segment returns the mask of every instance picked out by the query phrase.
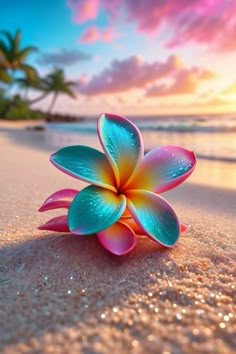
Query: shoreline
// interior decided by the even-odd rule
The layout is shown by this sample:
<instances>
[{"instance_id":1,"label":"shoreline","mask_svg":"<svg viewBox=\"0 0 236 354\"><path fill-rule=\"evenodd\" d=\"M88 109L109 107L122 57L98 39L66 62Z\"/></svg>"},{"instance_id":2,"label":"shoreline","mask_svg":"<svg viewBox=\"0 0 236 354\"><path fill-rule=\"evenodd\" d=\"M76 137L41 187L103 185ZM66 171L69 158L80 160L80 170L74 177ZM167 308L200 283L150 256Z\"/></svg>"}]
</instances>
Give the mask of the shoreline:
<instances>
[{"instance_id":1,"label":"shoreline","mask_svg":"<svg viewBox=\"0 0 236 354\"><path fill-rule=\"evenodd\" d=\"M52 134L50 130L40 130L28 129L37 126L43 126L47 123L41 120L37 122L30 120L32 121L8 122L4 122L0 121L0 133L3 132L13 144L15 143L28 146L30 148L43 150L47 150L50 154L64 146L78 144L83 145L87 145L100 150L101 148L98 138L94 135L83 133L79 133L75 135L75 139L71 139L71 135L66 133L62 135L55 132ZM198 161L194 172L186 182L205 186L236 190L236 174L235 161L219 159L209 159L197 156Z\"/></svg>"}]
</instances>

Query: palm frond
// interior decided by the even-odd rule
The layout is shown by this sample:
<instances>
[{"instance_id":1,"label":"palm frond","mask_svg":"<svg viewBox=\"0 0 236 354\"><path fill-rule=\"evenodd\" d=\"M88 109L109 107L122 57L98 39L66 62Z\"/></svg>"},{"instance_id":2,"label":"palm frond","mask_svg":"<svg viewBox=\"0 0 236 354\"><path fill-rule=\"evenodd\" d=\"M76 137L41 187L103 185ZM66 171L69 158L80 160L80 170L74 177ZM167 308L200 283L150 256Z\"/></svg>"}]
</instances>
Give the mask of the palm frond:
<instances>
[{"instance_id":1,"label":"palm frond","mask_svg":"<svg viewBox=\"0 0 236 354\"><path fill-rule=\"evenodd\" d=\"M75 99L76 97L73 91L69 88L65 87L64 91L62 92L65 93L70 96L70 97Z\"/></svg>"},{"instance_id":2,"label":"palm frond","mask_svg":"<svg viewBox=\"0 0 236 354\"><path fill-rule=\"evenodd\" d=\"M25 48L20 51L19 51L17 56L19 61L24 61L28 55L32 53L33 52L38 50L38 48L34 46L29 46Z\"/></svg>"},{"instance_id":3,"label":"palm frond","mask_svg":"<svg viewBox=\"0 0 236 354\"><path fill-rule=\"evenodd\" d=\"M36 69L31 66L27 64L21 63L20 65L19 63L18 69L23 71L28 78L33 79L37 77L38 76L37 73Z\"/></svg>"},{"instance_id":4,"label":"palm frond","mask_svg":"<svg viewBox=\"0 0 236 354\"><path fill-rule=\"evenodd\" d=\"M19 30L17 30L15 36L14 38L13 36L13 52L16 53L20 50L21 33L21 31Z\"/></svg>"},{"instance_id":5,"label":"palm frond","mask_svg":"<svg viewBox=\"0 0 236 354\"><path fill-rule=\"evenodd\" d=\"M12 81L12 77L8 74L6 70L2 68L0 68L0 81L5 83L10 84Z\"/></svg>"},{"instance_id":6,"label":"palm frond","mask_svg":"<svg viewBox=\"0 0 236 354\"><path fill-rule=\"evenodd\" d=\"M8 58L9 56L9 52L8 48L6 44L3 40L0 39L0 62L4 59Z\"/></svg>"},{"instance_id":7,"label":"palm frond","mask_svg":"<svg viewBox=\"0 0 236 354\"><path fill-rule=\"evenodd\" d=\"M2 30L1 32L0 30L0 34L4 34L2 35L7 39L7 43L8 41L11 47L12 46L14 45L14 39L10 32Z\"/></svg>"},{"instance_id":8,"label":"palm frond","mask_svg":"<svg viewBox=\"0 0 236 354\"><path fill-rule=\"evenodd\" d=\"M67 85L72 86L76 86L77 84L77 82L73 81L67 81L67 83L66 81Z\"/></svg>"},{"instance_id":9,"label":"palm frond","mask_svg":"<svg viewBox=\"0 0 236 354\"><path fill-rule=\"evenodd\" d=\"M25 63L26 59L29 54L37 49L36 47L30 46L20 49L21 31L18 29L14 35L7 31L0 31L0 63L4 64L4 67L14 70L23 70L27 75L32 77L36 75L36 70L29 65ZM1 37L2 34L2 39Z\"/></svg>"}]
</instances>

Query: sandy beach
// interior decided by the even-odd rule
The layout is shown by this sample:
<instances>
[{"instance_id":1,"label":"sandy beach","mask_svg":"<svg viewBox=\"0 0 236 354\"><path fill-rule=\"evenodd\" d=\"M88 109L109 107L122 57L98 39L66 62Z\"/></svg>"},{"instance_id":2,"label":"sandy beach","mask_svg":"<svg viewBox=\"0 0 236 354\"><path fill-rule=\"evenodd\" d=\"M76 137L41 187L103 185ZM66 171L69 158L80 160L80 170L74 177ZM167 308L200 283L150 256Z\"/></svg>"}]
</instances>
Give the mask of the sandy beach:
<instances>
[{"instance_id":1,"label":"sandy beach","mask_svg":"<svg viewBox=\"0 0 236 354\"><path fill-rule=\"evenodd\" d=\"M222 183L211 182L210 175L201 176L208 163L200 161L195 174L185 183L174 190L163 195L175 208L181 221L189 227L173 249L160 249L158 245L143 237L139 237L136 249L128 255L120 257L114 256L101 247L95 235L83 237L39 231L36 227L55 215L61 215L63 211L38 213L37 209L48 196L55 191L64 188L82 189L85 184L58 171L49 161L49 154L55 150L43 139L44 131L26 131L22 125L0 123L1 164L0 171L1 184L0 235L0 352L4 354L19 353L67 353L100 354L105 353L158 354L234 354L236 347L236 324L235 317L236 295L236 262L236 188L229 182L235 172L235 164L224 164L220 162L210 162L219 173Z\"/></svg>"}]
</instances>

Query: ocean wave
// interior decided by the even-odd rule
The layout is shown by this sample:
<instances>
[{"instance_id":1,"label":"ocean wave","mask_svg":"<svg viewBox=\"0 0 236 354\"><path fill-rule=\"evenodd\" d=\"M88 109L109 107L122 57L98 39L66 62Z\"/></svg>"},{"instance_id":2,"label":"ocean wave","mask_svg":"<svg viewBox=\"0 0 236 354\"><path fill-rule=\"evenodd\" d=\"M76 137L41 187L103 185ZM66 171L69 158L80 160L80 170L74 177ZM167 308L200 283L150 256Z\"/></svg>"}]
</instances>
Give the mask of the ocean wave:
<instances>
[{"instance_id":1,"label":"ocean wave","mask_svg":"<svg viewBox=\"0 0 236 354\"><path fill-rule=\"evenodd\" d=\"M212 125L204 125L206 126L198 125L185 125L177 124L179 125L174 124L166 125L160 125L156 126L150 125L144 124L146 125L138 125L139 129L144 131L147 130L163 131L184 133L185 132L208 132L206 133L213 132L211 133L218 132L236 132L236 125L234 126L222 125L218 126Z\"/></svg>"},{"instance_id":2,"label":"ocean wave","mask_svg":"<svg viewBox=\"0 0 236 354\"><path fill-rule=\"evenodd\" d=\"M158 146L171 144L183 146L196 152L197 157L201 159L214 160L229 162L236 162L236 132L227 133L223 132L213 133L208 131L203 132L201 131L195 132L189 131L184 134L182 132L166 130L158 131L154 129L143 131L143 138L147 151ZM86 145L88 140L92 141L93 147L98 149L100 145L99 141L96 137L96 127L92 125L81 128L75 127L70 125L70 129L65 129L65 125L61 124L53 127L50 124L50 128L45 130L45 137L47 140L53 147L58 148L69 145L78 145L76 144Z\"/></svg>"},{"instance_id":3,"label":"ocean wave","mask_svg":"<svg viewBox=\"0 0 236 354\"><path fill-rule=\"evenodd\" d=\"M211 124L204 122L188 123L178 122L174 123L160 122L136 122L136 124L141 131L162 131L183 133L186 132L200 132L204 133L205 132L209 133L220 132L236 132L236 123L231 121L224 124L219 124L215 123ZM52 123L48 124L48 129L60 131L68 131L72 133L82 132L87 133L96 133L97 129L95 122L89 123L85 123L81 122L79 123Z\"/></svg>"},{"instance_id":4,"label":"ocean wave","mask_svg":"<svg viewBox=\"0 0 236 354\"><path fill-rule=\"evenodd\" d=\"M219 156L213 155L203 154L199 154L197 153L196 155L198 159L202 159L216 161L229 162L236 163L236 157Z\"/></svg>"}]
</instances>

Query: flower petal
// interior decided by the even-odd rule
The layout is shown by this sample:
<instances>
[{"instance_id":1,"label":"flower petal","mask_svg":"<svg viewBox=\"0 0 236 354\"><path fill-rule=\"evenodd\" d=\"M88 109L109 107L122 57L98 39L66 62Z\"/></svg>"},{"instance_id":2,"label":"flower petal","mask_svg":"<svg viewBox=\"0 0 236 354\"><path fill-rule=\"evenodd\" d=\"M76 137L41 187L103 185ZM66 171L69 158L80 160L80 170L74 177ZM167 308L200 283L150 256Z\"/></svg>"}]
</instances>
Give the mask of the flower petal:
<instances>
[{"instance_id":1,"label":"flower petal","mask_svg":"<svg viewBox=\"0 0 236 354\"><path fill-rule=\"evenodd\" d=\"M67 215L61 215L63 216L58 216L51 219L44 224L39 226L38 229L41 230L46 230L60 232L70 232L68 225L67 219Z\"/></svg>"},{"instance_id":2,"label":"flower petal","mask_svg":"<svg viewBox=\"0 0 236 354\"><path fill-rule=\"evenodd\" d=\"M123 215L121 219L121 221L132 229L136 235L146 235L146 233L143 228L141 228L139 224L132 218L123 218Z\"/></svg>"},{"instance_id":3,"label":"flower petal","mask_svg":"<svg viewBox=\"0 0 236 354\"><path fill-rule=\"evenodd\" d=\"M140 225L136 224L138 223L132 218L124 217L124 215L122 215L122 219L121 217L120 221L129 226L133 230L136 235L147 235L143 228L142 229ZM180 232L182 233L186 231L187 230L187 226L183 224L180 224Z\"/></svg>"},{"instance_id":4,"label":"flower petal","mask_svg":"<svg viewBox=\"0 0 236 354\"><path fill-rule=\"evenodd\" d=\"M145 191L137 190L127 191L127 198L128 208L132 215L135 220L140 226L153 240L158 242L168 247L173 246L176 242L179 236L180 232L180 225L177 217L175 212L172 207L168 204L166 200L159 196L153 193Z\"/></svg>"},{"instance_id":5,"label":"flower petal","mask_svg":"<svg viewBox=\"0 0 236 354\"><path fill-rule=\"evenodd\" d=\"M127 119L116 115L104 113L99 116L98 123L98 130L99 138L108 159L109 159L115 175L117 184L117 188L120 188L126 184L128 180L130 180L135 173L143 156L143 147L142 138L140 133L136 126Z\"/></svg>"},{"instance_id":6,"label":"flower petal","mask_svg":"<svg viewBox=\"0 0 236 354\"><path fill-rule=\"evenodd\" d=\"M129 226L124 224L121 222L117 222L108 228L97 233L97 236L99 240L103 247L112 253L116 255L123 255L129 253L136 245L136 239L135 235L133 231Z\"/></svg>"},{"instance_id":7,"label":"flower petal","mask_svg":"<svg viewBox=\"0 0 236 354\"><path fill-rule=\"evenodd\" d=\"M74 233L79 235L92 234L107 228L116 222L120 218L124 211L126 207L126 199L124 195L115 193L107 189L92 185L90 185L82 190L77 195L72 202L68 214L68 222L70 230Z\"/></svg>"},{"instance_id":8,"label":"flower petal","mask_svg":"<svg viewBox=\"0 0 236 354\"><path fill-rule=\"evenodd\" d=\"M115 187L115 179L114 174L108 160L105 155L101 152L95 149L86 146L78 145L76 146L69 146L61 149L55 153L51 155L50 159L53 165L63 172L64 172L71 176L90 183L110 189L116 191Z\"/></svg>"},{"instance_id":9,"label":"flower petal","mask_svg":"<svg viewBox=\"0 0 236 354\"><path fill-rule=\"evenodd\" d=\"M54 193L47 198L39 209L38 211L42 212L45 211L53 209L62 208L69 208L70 205L73 199L79 191L74 189L63 189Z\"/></svg>"},{"instance_id":10,"label":"flower petal","mask_svg":"<svg viewBox=\"0 0 236 354\"><path fill-rule=\"evenodd\" d=\"M124 217L124 219L127 218L131 218L132 217L128 209L129 208L126 208L121 218L123 219Z\"/></svg>"},{"instance_id":11,"label":"flower petal","mask_svg":"<svg viewBox=\"0 0 236 354\"><path fill-rule=\"evenodd\" d=\"M180 184L190 176L194 169L196 162L195 156L193 152L181 147L175 146L164 146L152 150L146 154L141 164L138 172L134 179L127 188L132 189L137 189L148 190L157 193L161 193L171 189Z\"/></svg>"}]
</instances>

